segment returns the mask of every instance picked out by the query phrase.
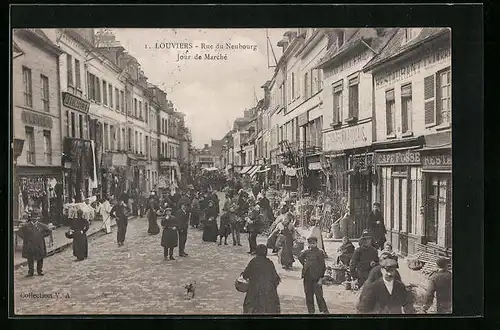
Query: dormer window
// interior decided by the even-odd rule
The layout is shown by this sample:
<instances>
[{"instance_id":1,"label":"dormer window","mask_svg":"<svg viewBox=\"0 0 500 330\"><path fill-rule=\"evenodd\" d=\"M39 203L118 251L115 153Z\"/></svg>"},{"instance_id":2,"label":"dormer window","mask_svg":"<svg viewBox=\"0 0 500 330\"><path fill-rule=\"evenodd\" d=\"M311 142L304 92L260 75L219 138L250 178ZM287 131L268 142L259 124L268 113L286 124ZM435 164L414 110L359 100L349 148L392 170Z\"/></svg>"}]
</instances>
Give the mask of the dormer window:
<instances>
[{"instance_id":1,"label":"dormer window","mask_svg":"<svg viewBox=\"0 0 500 330\"><path fill-rule=\"evenodd\" d=\"M344 31L339 31L337 34L337 48L340 48L344 43Z\"/></svg>"},{"instance_id":2,"label":"dormer window","mask_svg":"<svg viewBox=\"0 0 500 330\"><path fill-rule=\"evenodd\" d=\"M421 28L405 28L404 31L404 42L406 43L412 40L416 37L418 36L421 31Z\"/></svg>"}]
</instances>

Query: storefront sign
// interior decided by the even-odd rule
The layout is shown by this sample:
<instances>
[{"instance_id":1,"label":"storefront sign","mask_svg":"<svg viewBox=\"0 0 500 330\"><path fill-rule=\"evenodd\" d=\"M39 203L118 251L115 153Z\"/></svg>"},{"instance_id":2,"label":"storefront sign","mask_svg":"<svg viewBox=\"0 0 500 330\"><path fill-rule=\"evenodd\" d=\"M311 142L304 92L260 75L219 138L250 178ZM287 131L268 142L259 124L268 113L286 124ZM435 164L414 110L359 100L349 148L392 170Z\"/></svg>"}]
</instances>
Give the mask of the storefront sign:
<instances>
[{"instance_id":1,"label":"storefront sign","mask_svg":"<svg viewBox=\"0 0 500 330\"><path fill-rule=\"evenodd\" d=\"M392 84L399 81L404 80L419 73L421 69L426 69L431 66L445 61L446 60L451 57L451 47L447 46L449 47L439 49L432 52L421 58L417 59L412 62L399 67L398 69L391 71L387 70L380 74L375 77L376 90Z\"/></svg>"},{"instance_id":2,"label":"storefront sign","mask_svg":"<svg viewBox=\"0 0 500 330\"><path fill-rule=\"evenodd\" d=\"M424 155L422 156L423 160L423 166L422 164L423 170L451 170L452 166L452 158L451 154L440 154L436 155Z\"/></svg>"},{"instance_id":3,"label":"storefront sign","mask_svg":"<svg viewBox=\"0 0 500 330\"><path fill-rule=\"evenodd\" d=\"M366 146L371 144L372 136L371 128L373 127L371 122L361 124L337 130L330 131L323 134L324 139L324 143L323 143L325 151L331 151L346 150Z\"/></svg>"},{"instance_id":4,"label":"storefront sign","mask_svg":"<svg viewBox=\"0 0 500 330\"><path fill-rule=\"evenodd\" d=\"M74 95L66 92L63 92L63 105L70 108L83 112L88 113L90 106L90 102L89 102Z\"/></svg>"},{"instance_id":5,"label":"storefront sign","mask_svg":"<svg viewBox=\"0 0 500 330\"><path fill-rule=\"evenodd\" d=\"M382 166L405 165L420 165L421 163L420 155L420 151L408 150L403 151L382 153L375 153L375 161L376 165Z\"/></svg>"},{"instance_id":6,"label":"storefront sign","mask_svg":"<svg viewBox=\"0 0 500 330\"><path fill-rule=\"evenodd\" d=\"M35 113L28 111L23 111L21 115L22 120L24 124L42 127L51 129L53 125L53 122L51 117Z\"/></svg>"},{"instance_id":7,"label":"storefront sign","mask_svg":"<svg viewBox=\"0 0 500 330\"><path fill-rule=\"evenodd\" d=\"M325 78L327 78L331 76L336 75L354 66L359 64L364 61L367 60L370 54L370 51L366 51L362 53L355 56L349 57L338 65L333 67L334 68L325 70Z\"/></svg>"},{"instance_id":8,"label":"storefront sign","mask_svg":"<svg viewBox=\"0 0 500 330\"><path fill-rule=\"evenodd\" d=\"M160 163L160 167L165 168L171 167L174 166L173 162L169 161L161 161Z\"/></svg>"}]
</instances>

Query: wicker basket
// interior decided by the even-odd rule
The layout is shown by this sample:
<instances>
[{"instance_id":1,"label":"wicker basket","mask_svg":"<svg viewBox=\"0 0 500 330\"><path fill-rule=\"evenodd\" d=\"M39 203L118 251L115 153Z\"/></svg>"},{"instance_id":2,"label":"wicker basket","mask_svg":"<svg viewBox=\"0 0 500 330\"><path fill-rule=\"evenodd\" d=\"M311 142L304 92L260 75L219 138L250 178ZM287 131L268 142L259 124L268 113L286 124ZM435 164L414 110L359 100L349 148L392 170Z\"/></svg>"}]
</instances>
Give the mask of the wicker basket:
<instances>
[{"instance_id":1,"label":"wicker basket","mask_svg":"<svg viewBox=\"0 0 500 330\"><path fill-rule=\"evenodd\" d=\"M331 276L332 282L336 284L340 284L346 281L346 270L344 269L336 268L332 268Z\"/></svg>"},{"instance_id":2,"label":"wicker basket","mask_svg":"<svg viewBox=\"0 0 500 330\"><path fill-rule=\"evenodd\" d=\"M235 289L239 292L246 293L248 290L249 282L244 279L241 277L239 277L235 282Z\"/></svg>"}]
</instances>

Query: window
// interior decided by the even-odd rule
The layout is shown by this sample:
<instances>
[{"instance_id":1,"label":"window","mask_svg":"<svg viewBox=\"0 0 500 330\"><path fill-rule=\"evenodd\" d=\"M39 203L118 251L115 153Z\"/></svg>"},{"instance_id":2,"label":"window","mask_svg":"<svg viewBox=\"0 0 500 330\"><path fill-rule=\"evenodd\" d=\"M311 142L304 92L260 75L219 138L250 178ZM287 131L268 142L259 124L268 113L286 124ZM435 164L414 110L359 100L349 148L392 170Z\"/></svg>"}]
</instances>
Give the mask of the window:
<instances>
[{"instance_id":1,"label":"window","mask_svg":"<svg viewBox=\"0 0 500 330\"><path fill-rule=\"evenodd\" d=\"M145 104L144 110L145 108L145 112L144 117L146 123L150 122L149 121L148 119L149 113L149 106L147 102Z\"/></svg>"},{"instance_id":2,"label":"window","mask_svg":"<svg viewBox=\"0 0 500 330\"><path fill-rule=\"evenodd\" d=\"M73 86L73 60L71 55L67 54L67 80L68 86Z\"/></svg>"},{"instance_id":3,"label":"window","mask_svg":"<svg viewBox=\"0 0 500 330\"><path fill-rule=\"evenodd\" d=\"M108 132L109 132L108 128L108 124L104 123L103 128L103 142L104 150L109 150L109 137Z\"/></svg>"},{"instance_id":4,"label":"window","mask_svg":"<svg viewBox=\"0 0 500 330\"><path fill-rule=\"evenodd\" d=\"M71 124L70 119L70 112L68 111L65 112L66 129L66 135L67 137L71 137L70 132L70 128Z\"/></svg>"},{"instance_id":5,"label":"window","mask_svg":"<svg viewBox=\"0 0 500 330\"><path fill-rule=\"evenodd\" d=\"M121 131L119 127L117 127L116 130L116 150L122 150L121 141L121 137L122 129Z\"/></svg>"},{"instance_id":6,"label":"window","mask_svg":"<svg viewBox=\"0 0 500 330\"><path fill-rule=\"evenodd\" d=\"M394 90L392 89L393 90L386 91L386 133L387 135L391 135L395 133L395 127L394 129L395 119L395 99Z\"/></svg>"},{"instance_id":7,"label":"window","mask_svg":"<svg viewBox=\"0 0 500 330\"><path fill-rule=\"evenodd\" d=\"M411 132L412 128L411 122L412 122L412 84L408 84L401 87L401 100L402 132L403 134Z\"/></svg>"},{"instance_id":8,"label":"window","mask_svg":"<svg viewBox=\"0 0 500 330\"><path fill-rule=\"evenodd\" d=\"M296 85L295 79L295 75L293 72L291 75L291 98L290 102L294 100L296 96L295 95L295 87L296 89L295 83Z\"/></svg>"},{"instance_id":9,"label":"window","mask_svg":"<svg viewBox=\"0 0 500 330\"><path fill-rule=\"evenodd\" d=\"M131 153L132 151L132 141L133 139L132 130L130 127L128 130L128 149Z\"/></svg>"},{"instance_id":10,"label":"window","mask_svg":"<svg viewBox=\"0 0 500 330\"><path fill-rule=\"evenodd\" d=\"M76 87L77 89L81 89L81 74L80 61L76 59L75 60L75 79Z\"/></svg>"},{"instance_id":11,"label":"window","mask_svg":"<svg viewBox=\"0 0 500 330\"><path fill-rule=\"evenodd\" d=\"M43 131L44 143L44 149L45 163L49 165L52 165L52 152L51 135L51 131L47 130L45 130Z\"/></svg>"},{"instance_id":12,"label":"window","mask_svg":"<svg viewBox=\"0 0 500 330\"><path fill-rule=\"evenodd\" d=\"M85 138L84 133L84 117L81 115L79 115L79 127L78 125L79 131L79 138Z\"/></svg>"},{"instance_id":13,"label":"window","mask_svg":"<svg viewBox=\"0 0 500 330\"><path fill-rule=\"evenodd\" d=\"M108 90L109 104L110 108L113 108L113 88L111 84L108 84Z\"/></svg>"},{"instance_id":14,"label":"window","mask_svg":"<svg viewBox=\"0 0 500 330\"><path fill-rule=\"evenodd\" d=\"M311 87L309 80L309 74L307 71L304 75L304 95L305 99L308 99L310 96L310 85Z\"/></svg>"},{"instance_id":15,"label":"window","mask_svg":"<svg viewBox=\"0 0 500 330\"><path fill-rule=\"evenodd\" d=\"M141 133L139 133L139 153L142 154L143 154L143 134Z\"/></svg>"},{"instance_id":16,"label":"window","mask_svg":"<svg viewBox=\"0 0 500 330\"><path fill-rule=\"evenodd\" d=\"M35 164L35 144L34 131L33 127L26 126L25 129L26 141L26 145L27 163L30 164Z\"/></svg>"},{"instance_id":17,"label":"window","mask_svg":"<svg viewBox=\"0 0 500 330\"><path fill-rule=\"evenodd\" d=\"M138 99L134 98L134 103L133 107L134 111L133 113L136 118L137 116L137 100Z\"/></svg>"},{"instance_id":18,"label":"window","mask_svg":"<svg viewBox=\"0 0 500 330\"><path fill-rule=\"evenodd\" d=\"M445 175L432 175L428 178L426 219L425 226L425 236L428 242L432 242L436 243L440 246L447 247L451 246L451 230L452 226L451 219L451 214L452 210L451 205L452 200L451 179Z\"/></svg>"},{"instance_id":19,"label":"window","mask_svg":"<svg viewBox=\"0 0 500 330\"><path fill-rule=\"evenodd\" d=\"M110 125L110 150L115 150L115 145L117 140L116 133L116 127L112 125Z\"/></svg>"},{"instance_id":20,"label":"window","mask_svg":"<svg viewBox=\"0 0 500 330\"><path fill-rule=\"evenodd\" d=\"M120 91L120 109L121 113L124 113L125 111L125 105L124 107L125 101L124 92L122 91Z\"/></svg>"},{"instance_id":21,"label":"window","mask_svg":"<svg viewBox=\"0 0 500 330\"><path fill-rule=\"evenodd\" d=\"M75 113L73 112L71 112L71 137L76 137L76 124Z\"/></svg>"},{"instance_id":22,"label":"window","mask_svg":"<svg viewBox=\"0 0 500 330\"><path fill-rule=\"evenodd\" d=\"M138 133L136 130L135 134L134 147L134 152L137 153L138 153L139 149L138 151L139 139Z\"/></svg>"},{"instance_id":23,"label":"window","mask_svg":"<svg viewBox=\"0 0 500 330\"><path fill-rule=\"evenodd\" d=\"M115 90L115 107L116 111L120 112L120 94L118 89L116 87Z\"/></svg>"},{"instance_id":24,"label":"window","mask_svg":"<svg viewBox=\"0 0 500 330\"><path fill-rule=\"evenodd\" d=\"M420 28L405 28L404 31L404 41L405 43L410 41L414 39L414 38L418 36L422 29Z\"/></svg>"},{"instance_id":25,"label":"window","mask_svg":"<svg viewBox=\"0 0 500 330\"><path fill-rule=\"evenodd\" d=\"M32 92L32 84L31 69L27 68L28 67L23 67L22 70L23 74L23 78L24 92L23 90L24 96L24 105L28 107L33 107Z\"/></svg>"},{"instance_id":26,"label":"window","mask_svg":"<svg viewBox=\"0 0 500 330\"><path fill-rule=\"evenodd\" d=\"M95 100L99 103L101 102L101 90L100 79L96 77L95 78L96 93L95 97L96 96Z\"/></svg>"},{"instance_id":27,"label":"window","mask_svg":"<svg viewBox=\"0 0 500 330\"><path fill-rule=\"evenodd\" d=\"M107 99L108 95L107 88L107 82L103 80L102 81L102 97L103 105L108 105Z\"/></svg>"},{"instance_id":28,"label":"window","mask_svg":"<svg viewBox=\"0 0 500 330\"><path fill-rule=\"evenodd\" d=\"M337 35L337 47L340 48L344 43L344 31L339 31Z\"/></svg>"},{"instance_id":29,"label":"window","mask_svg":"<svg viewBox=\"0 0 500 330\"><path fill-rule=\"evenodd\" d=\"M142 119L143 119L142 112L142 101L139 101L139 118Z\"/></svg>"},{"instance_id":30,"label":"window","mask_svg":"<svg viewBox=\"0 0 500 330\"><path fill-rule=\"evenodd\" d=\"M43 106L43 110L47 112L50 112L49 95L49 81L47 76L41 75L41 95Z\"/></svg>"},{"instance_id":31,"label":"window","mask_svg":"<svg viewBox=\"0 0 500 330\"><path fill-rule=\"evenodd\" d=\"M146 152L145 153L148 158L150 154L150 152L149 137L147 136L145 137L145 141L146 147L145 145L146 150L145 150Z\"/></svg>"},{"instance_id":32,"label":"window","mask_svg":"<svg viewBox=\"0 0 500 330\"><path fill-rule=\"evenodd\" d=\"M341 124L342 120L342 116L343 98L343 88L342 81L337 82L339 83L334 84L333 89L333 125Z\"/></svg>"},{"instance_id":33,"label":"window","mask_svg":"<svg viewBox=\"0 0 500 330\"><path fill-rule=\"evenodd\" d=\"M439 81L437 93L438 94L437 109L437 124L447 124L451 122L451 71L449 68L445 70L438 73L438 81Z\"/></svg>"},{"instance_id":34,"label":"window","mask_svg":"<svg viewBox=\"0 0 500 330\"><path fill-rule=\"evenodd\" d=\"M101 102L101 87L99 79L94 75L90 73L87 73L88 99L97 102Z\"/></svg>"},{"instance_id":35,"label":"window","mask_svg":"<svg viewBox=\"0 0 500 330\"><path fill-rule=\"evenodd\" d=\"M356 119L358 118L359 110L359 90L358 92L359 84L359 78L357 77L350 80L349 81L349 119Z\"/></svg>"}]
</instances>

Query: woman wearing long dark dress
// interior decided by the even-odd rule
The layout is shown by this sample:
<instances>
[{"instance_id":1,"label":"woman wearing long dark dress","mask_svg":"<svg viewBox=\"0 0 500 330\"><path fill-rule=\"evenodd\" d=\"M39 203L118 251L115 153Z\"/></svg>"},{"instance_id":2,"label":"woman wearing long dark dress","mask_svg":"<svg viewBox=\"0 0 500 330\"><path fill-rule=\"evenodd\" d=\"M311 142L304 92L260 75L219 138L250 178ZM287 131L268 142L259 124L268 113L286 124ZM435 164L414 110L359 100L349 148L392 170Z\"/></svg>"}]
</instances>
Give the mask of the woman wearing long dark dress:
<instances>
[{"instance_id":1,"label":"woman wearing long dark dress","mask_svg":"<svg viewBox=\"0 0 500 330\"><path fill-rule=\"evenodd\" d=\"M164 260L175 260L173 256L173 252L174 248L178 246L178 222L176 218L171 214L173 209L169 208L165 208L165 215L161 223L163 229L161 241L161 245L164 249Z\"/></svg>"},{"instance_id":2,"label":"woman wearing long dark dress","mask_svg":"<svg viewBox=\"0 0 500 330\"><path fill-rule=\"evenodd\" d=\"M197 228L199 226L200 218L200 204L199 199L197 195L195 195L192 201L191 206L191 213L190 224L193 228Z\"/></svg>"},{"instance_id":3,"label":"woman wearing long dark dress","mask_svg":"<svg viewBox=\"0 0 500 330\"><path fill-rule=\"evenodd\" d=\"M153 235L157 235L160 231L160 229L157 222L157 214L154 206L154 202L151 201L149 205L148 211L147 214L149 227L148 225L148 234Z\"/></svg>"},{"instance_id":4,"label":"woman wearing long dark dress","mask_svg":"<svg viewBox=\"0 0 500 330\"><path fill-rule=\"evenodd\" d=\"M73 233L73 254L77 259L77 261L82 261L88 257L88 243L86 234L89 228L89 223L87 219L83 217L83 211L78 210L77 214L77 218L74 219L72 224L71 229Z\"/></svg>"},{"instance_id":5,"label":"woman wearing long dark dress","mask_svg":"<svg viewBox=\"0 0 500 330\"><path fill-rule=\"evenodd\" d=\"M202 240L205 242L217 242L217 238L219 233L218 231L217 220L218 213L213 201L209 201L205 216L203 230Z\"/></svg>"},{"instance_id":6,"label":"woman wearing long dark dress","mask_svg":"<svg viewBox=\"0 0 500 330\"><path fill-rule=\"evenodd\" d=\"M280 303L277 288L281 280L272 261L267 256L267 247L261 244L256 247L256 255L249 263L242 274L242 277L249 281L248 289L243 304L243 314L280 314Z\"/></svg>"},{"instance_id":7,"label":"woman wearing long dark dress","mask_svg":"<svg viewBox=\"0 0 500 330\"><path fill-rule=\"evenodd\" d=\"M285 215L286 219L278 225L279 229L277 244L279 249L278 256L278 260L282 266L282 268L287 270L291 269L294 262L293 249L293 224L290 217L288 215Z\"/></svg>"}]
</instances>

